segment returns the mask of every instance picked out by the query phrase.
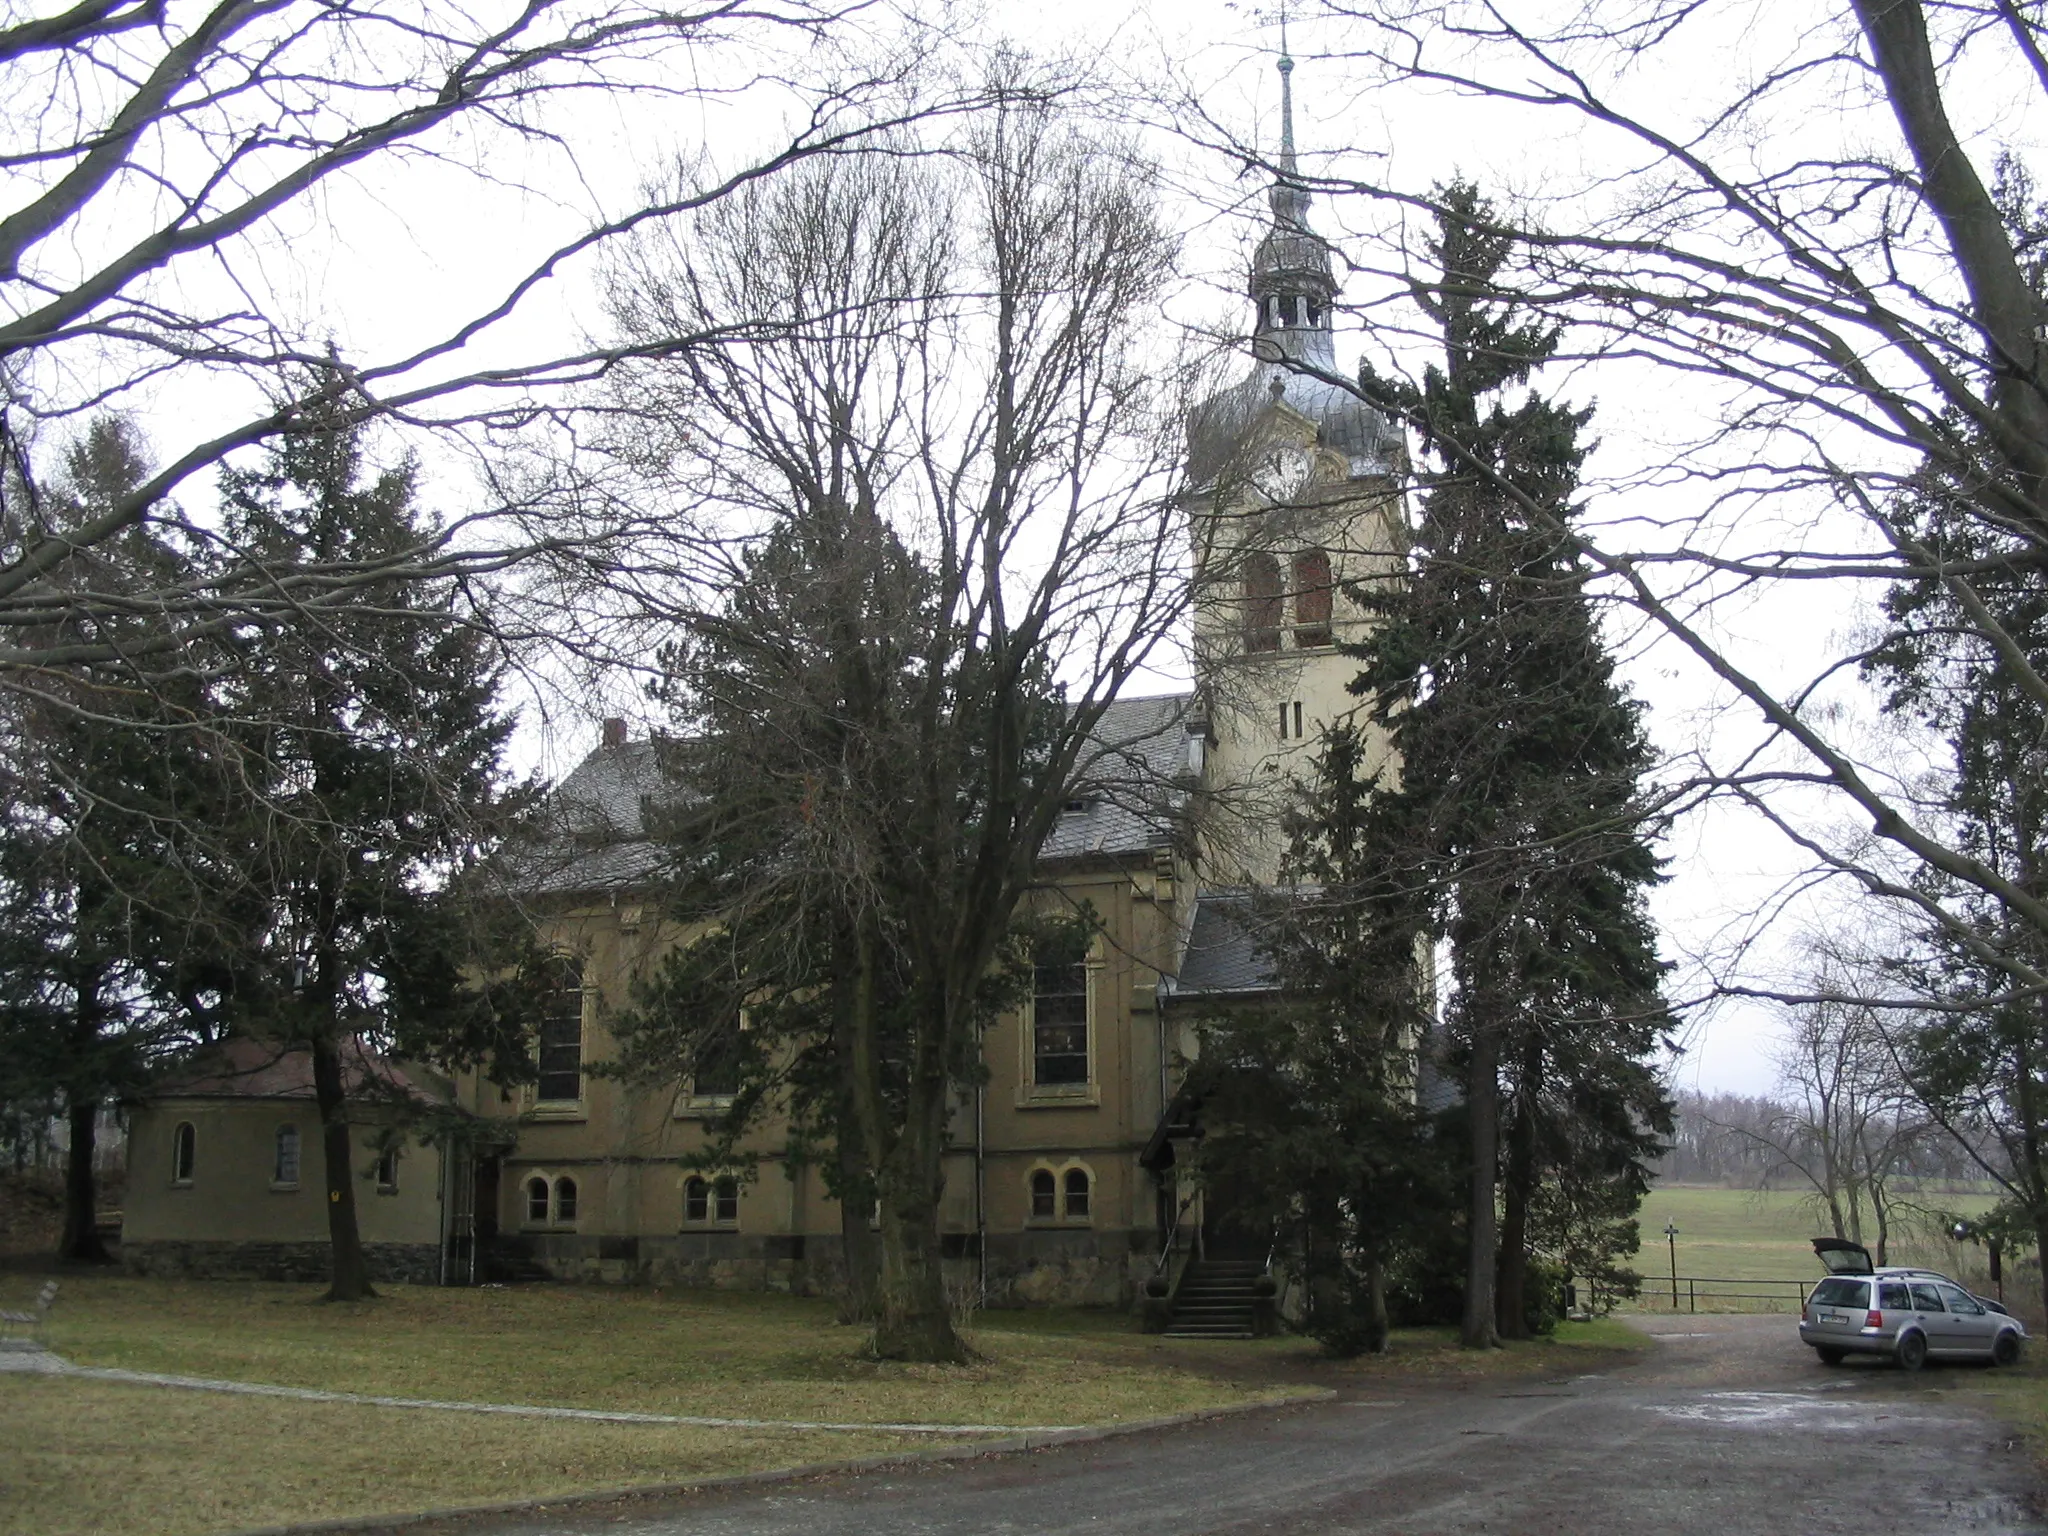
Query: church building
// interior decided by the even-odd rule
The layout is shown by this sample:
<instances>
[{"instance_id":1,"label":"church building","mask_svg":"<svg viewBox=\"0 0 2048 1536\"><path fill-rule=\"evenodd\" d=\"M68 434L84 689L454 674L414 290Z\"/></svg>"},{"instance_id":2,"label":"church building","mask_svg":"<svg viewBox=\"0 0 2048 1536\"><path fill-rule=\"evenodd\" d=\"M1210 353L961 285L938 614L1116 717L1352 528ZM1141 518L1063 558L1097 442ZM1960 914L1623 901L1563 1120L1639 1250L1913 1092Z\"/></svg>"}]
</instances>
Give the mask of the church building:
<instances>
[{"instance_id":1,"label":"church building","mask_svg":"<svg viewBox=\"0 0 2048 1536\"><path fill-rule=\"evenodd\" d=\"M1178 1252L1226 1250L1225 1227L1187 1179L1176 1064L1195 1050L1195 1021L1278 990L1249 930L1251 892L1283 878L1280 818L1294 779L1307 773L1320 728L1357 707L1345 688L1357 667L1335 649L1367 623L1346 585L1395 570L1407 539L1398 490L1406 464L1399 431L1339 384L1332 325L1338 283L1296 174L1289 59L1282 58L1281 172L1248 283L1255 316L1250 371L1191 414L1188 470L1196 544L1193 690L1114 702L1097 731L1103 775L1154 787L1140 798L1083 782L1037 857L1047 885L1097 913L1102 928L1077 963L1038 967L1034 998L986 1032L986 1084L961 1099L952 1126L941 1221L947 1258L990 1304L1129 1304ZM524 1276L811 1291L829 1288L838 1270L841 1216L816 1169L790 1163L767 1131L746 1174L696 1166L708 1119L728 1105L734 1085L710 1071L658 1090L584 1070L611 1055L605 1021L675 939L659 908L660 855L642 818L666 791L660 742L631 741L610 721L600 744L556 790L567 846L521 894L561 961L557 1004L541 1031L537 1082L508 1089L474 1075L447 1086L454 1103L493 1127L499 1152L442 1153L439 1270L448 1282ZM173 1133L143 1111L136 1137Z\"/></svg>"}]
</instances>

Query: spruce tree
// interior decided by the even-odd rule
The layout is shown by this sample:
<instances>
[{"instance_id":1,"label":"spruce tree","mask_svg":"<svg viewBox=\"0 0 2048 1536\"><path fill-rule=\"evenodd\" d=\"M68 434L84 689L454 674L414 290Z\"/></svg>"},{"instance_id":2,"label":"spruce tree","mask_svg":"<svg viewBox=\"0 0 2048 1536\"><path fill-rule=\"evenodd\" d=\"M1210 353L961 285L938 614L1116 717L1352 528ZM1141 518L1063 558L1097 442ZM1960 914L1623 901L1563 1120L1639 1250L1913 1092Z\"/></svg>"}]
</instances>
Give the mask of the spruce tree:
<instances>
[{"instance_id":1,"label":"spruce tree","mask_svg":"<svg viewBox=\"0 0 2048 1536\"><path fill-rule=\"evenodd\" d=\"M416 469L409 463L374 472L365 463L364 432L335 404L276 441L258 467L227 471L221 480L229 541L269 576L271 616L238 632L239 661L220 698L236 738L247 793L230 834L239 880L261 914L233 958L232 1013L240 1028L310 1055L321 1133L333 1268L329 1299L352 1300L373 1294L356 1218L349 1095L367 1089L357 1053L372 1046L448 1063L487 1059L500 1081L529 1075L519 1012L465 985L464 966L478 953L477 904L462 899L461 878L493 844L521 799L506 786L501 757L512 722L498 707L499 663L481 618L451 587L410 580L405 566L435 531L416 506ZM368 580L347 600L306 608L292 601L301 574L344 567L391 570L390 580Z\"/></svg>"},{"instance_id":2,"label":"spruce tree","mask_svg":"<svg viewBox=\"0 0 2048 1536\"><path fill-rule=\"evenodd\" d=\"M214 940L205 862L189 834L218 820L221 784L209 749L205 668L164 666L166 628L141 601L131 609L55 622L28 637L48 660L8 693L0 803L0 1103L59 1108L69 1124L65 1210L59 1256L77 1262L107 1262L95 1225L94 1150L97 1117L104 1103L137 1086L166 1051L192 1038L176 996ZM96 418L68 449L48 486L13 485L10 499L54 537L89 521L148 477L144 448L130 423L112 415ZM102 543L67 567L65 577L109 594L152 592L189 574L190 562L145 524ZM112 649L89 666L75 660L82 649Z\"/></svg>"},{"instance_id":3,"label":"spruce tree","mask_svg":"<svg viewBox=\"0 0 2048 1536\"><path fill-rule=\"evenodd\" d=\"M1370 814L1391 923L1448 940L1453 990L1447 1017L1463 1072L1469 1133L1464 1343L1478 1348L1523 1331L1533 1196L1567 1162L1639 1197L1670 1107L1647 1062L1668 1030L1646 894L1661 876L1646 837L1640 782L1651 761L1637 706L1617 682L1587 593L1588 573L1569 541L1589 411L1552 402L1525 385L1557 348L1557 329L1527 315L1502 279L1515 242L1474 187L1440 188L1434 280L1416 284L1415 297L1442 335L1443 355L1416 385L1363 373L1363 393L1414 426L1426 459L1417 542L1404 580L1366 596L1380 623L1358 652L1364 666L1353 686L1392 741L1399 780L1380 783Z\"/></svg>"}]
</instances>

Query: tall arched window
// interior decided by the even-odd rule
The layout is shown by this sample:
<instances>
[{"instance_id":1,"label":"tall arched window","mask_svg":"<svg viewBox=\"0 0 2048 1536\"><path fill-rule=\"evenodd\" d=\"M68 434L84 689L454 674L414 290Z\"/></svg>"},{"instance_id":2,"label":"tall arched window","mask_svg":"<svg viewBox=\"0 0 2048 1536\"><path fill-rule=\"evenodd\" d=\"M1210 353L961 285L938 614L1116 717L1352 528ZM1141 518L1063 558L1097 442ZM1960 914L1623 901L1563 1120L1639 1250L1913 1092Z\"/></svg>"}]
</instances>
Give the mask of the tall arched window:
<instances>
[{"instance_id":1,"label":"tall arched window","mask_svg":"<svg viewBox=\"0 0 2048 1536\"><path fill-rule=\"evenodd\" d=\"M196 1129L190 1122L181 1122L174 1128L172 1155L172 1182L182 1184L192 1183L196 1159Z\"/></svg>"},{"instance_id":2,"label":"tall arched window","mask_svg":"<svg viewBox=\"0 0 2048 1536\"><path fill-rule=\"evenodd\" d=\"M1271 553L1253 552L1245 557L1243 574L1245 649L1249 652L1270 652L1280 649L1284 603L1279 565Z\"/></svg>"},{"instance_id":3,"label":"tall arched window","mask_svg":"<svg viewBox=\"0 0 2048 1536\"><path fill-rule=\"evenodd\" d=\"M581 1058L584 990L581 964L573 959L563 956L551 962L539 1029L537 1097L540 1101L573 1102L581 1099Z\"/></svg>"},{"instance_id":4,"label":"tall arched window","mask_svg":"<svg viewBox=\"0 0 2048 1536\"><path fill-rule=\"evenodd\" d=\"M274 1140L273 1186L297 1186L300 1178L300 1134L295 1124L284 1124L277 1127Z\"/></svg>"},{"instance_id":5,"label":"tall arched window","mask_svg":"<svg viewBox=\"0 0 2048 1536\"><path fill-rule=\"evenodd\" d=\"M1088 1172L1078 1167L1067 1171L1064 1176L1064 1217L1070 1221L1086 1221L1090 1219L1090 1202L1091 1182Z\"/></svg>"},{"instance_id":6,"label":"tall arched window","mask_svg":"<svg viewBox=\"0 0 2048 1536\"><path fill-rule=\"evenodd\" d=\"M691 1077L691 1089L694 1097L732 1097L739 1089L742 1044L739 1017L736 1013L707 1025L697 1041Z\"/></svg>"},{"instance_id":7,"label":"tall arched window","mask_svg":"<svg viewBox=\"0 0 2048 1536\"><path fill-rule=\"evenodd\" d=\"M1033 1172L1030 1179L1030 1193L1031 1217L1035 1220L1051 1220L1056 1217L1057 1185L1054 1174L1050 1170L1040 1169Z\"/></svg>"},{"instance_id":8,"label":"tall arched window","mask_svg":"<svg viewBox=\"0 0 2048 1536\"><path fill-rule=\"evenodd\" d=\"M557 1179L554 1188L554 1222L559 1225L573 1224L577 1218L577 1204L578 1192L575 1180L566 1176Z\"/></svg>"},{"instance_id":9,"label":"tall arched window","mask_svg":"<svg viewBox=\"0 0 2048 1536\"><path fill-rule=\"evenodd\" d=\"M526 1219L529 1224L544 1225L548 1223L550 1215L550 1192L547 1180L536 1176L526 1183Z\"/></svg>"},{"instance_id":10,"label":"tall arched window","mask_svg":"<svg viewBox=\"0 0 2048 1536\"><path fill-rule=\"evenodd\" d=\"M1293 561L1295 604L1295 643L1301 649L1331 644L1332 592L1332 574L1329 556L1321 549L1312 549L1297 555Z\"/></svg>"}]
</instances>

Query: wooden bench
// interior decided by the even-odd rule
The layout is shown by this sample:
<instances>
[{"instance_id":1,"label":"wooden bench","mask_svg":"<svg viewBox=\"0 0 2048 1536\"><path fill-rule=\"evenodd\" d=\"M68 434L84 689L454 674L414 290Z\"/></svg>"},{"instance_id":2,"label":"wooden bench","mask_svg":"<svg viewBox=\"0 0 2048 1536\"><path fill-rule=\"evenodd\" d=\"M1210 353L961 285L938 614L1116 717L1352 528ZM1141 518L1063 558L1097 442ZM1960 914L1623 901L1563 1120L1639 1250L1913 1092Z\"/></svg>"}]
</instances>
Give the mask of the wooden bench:
<instances>
[{"instance_id":1,"label":"wooden bench","mask_svg":"<svg viewBox=\"0 0 2048 1536\"><path fill-rule=\"evenodd\" d=\"M44 1348L43 1330L59 1290L59 1282L53 1279L43 1284L31 1311L0 1310L0 1348L19 1350Z\"/></svg>"}]
</instances>

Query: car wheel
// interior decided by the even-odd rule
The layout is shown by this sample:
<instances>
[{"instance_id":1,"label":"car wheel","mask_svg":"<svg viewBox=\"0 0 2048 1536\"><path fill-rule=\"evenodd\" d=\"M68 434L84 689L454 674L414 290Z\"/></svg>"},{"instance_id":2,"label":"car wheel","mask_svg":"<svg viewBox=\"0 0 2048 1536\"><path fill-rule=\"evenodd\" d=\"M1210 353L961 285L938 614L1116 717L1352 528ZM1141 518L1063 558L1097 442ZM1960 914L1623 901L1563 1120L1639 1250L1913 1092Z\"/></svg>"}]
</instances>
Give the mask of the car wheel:
<instances>
[{"instance_id":1,"label":"car wheel","mask_svg":"<svg viewBox=\"0 0 2048 1536\"><path fill-rule=\"evenodd\" d=\"M1837 1366L1843 1363L1847 1353L1839 1348L1823 1347L1817 1347L1816 1352L1821 1363L1827 1366Z\"/></svg>"},{"instance_id":2,"label":"car wheel","mask_svg":"<svg viewBox=\"0 0 2048 1536\"><path fill-rule=\"evenodd\" d=\"M1895 1358L1898 1365L1902 1370L1912 1372L1920 1370L1926 1362L1928 1350L1925 1335L1918 1332L1908 1332L1899 1338L1896 1345Z\"/></svg>"},{"instance_id":3,"label":"car wheel","mask_svg":"<svg viewBox=\"0 0 2048 1536\"><path fill-rule=\"evenodd\" d=\"M1994 1364L2003 1367L2017 1364L2021 1354L2021 1347L2018 1335L2010 1330L2000 1331L1994 1343L1992 1351L1992 1360Z\"/></svg>"}]
</instances>

